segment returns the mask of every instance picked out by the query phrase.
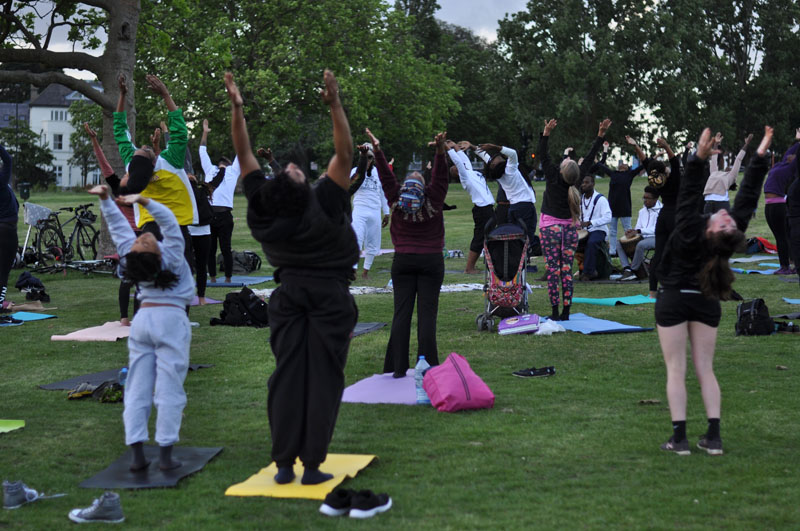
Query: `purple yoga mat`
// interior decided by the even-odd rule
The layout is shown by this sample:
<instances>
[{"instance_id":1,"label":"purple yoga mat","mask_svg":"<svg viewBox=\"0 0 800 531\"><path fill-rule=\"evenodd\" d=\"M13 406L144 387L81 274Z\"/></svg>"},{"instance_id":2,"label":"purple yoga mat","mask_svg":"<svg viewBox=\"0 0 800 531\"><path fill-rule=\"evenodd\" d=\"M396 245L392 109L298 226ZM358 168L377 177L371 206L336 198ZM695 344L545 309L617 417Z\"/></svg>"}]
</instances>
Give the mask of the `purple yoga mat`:
<instances>
[{"instance_id":1,"label":"purple yoga mat","mask_svg":"<svg viewBox=\"0 0 800 531\"><path fill-rule=\"evenodd\" d=\"M223 302L209 297L206 297L206 303L207 305L212 304L218 304ZM190 304L190 306L198 306L199 304L199 300L198 296L195 296Z\"/></svg>"},{"instance_id":2,"label":"purple yoga mat","mask_svg":"<svg viewBox=\"0 0 800 531\"><path fill-rule=\"evenodd\" d=\"M347 387L344 391L342 401L353 403L385 403L411 405L417 405L414 373L414 369L410 368L406 373L406 377L395 379L391 373L377 374L357 382Z\"/></svg>"}]
</instances>

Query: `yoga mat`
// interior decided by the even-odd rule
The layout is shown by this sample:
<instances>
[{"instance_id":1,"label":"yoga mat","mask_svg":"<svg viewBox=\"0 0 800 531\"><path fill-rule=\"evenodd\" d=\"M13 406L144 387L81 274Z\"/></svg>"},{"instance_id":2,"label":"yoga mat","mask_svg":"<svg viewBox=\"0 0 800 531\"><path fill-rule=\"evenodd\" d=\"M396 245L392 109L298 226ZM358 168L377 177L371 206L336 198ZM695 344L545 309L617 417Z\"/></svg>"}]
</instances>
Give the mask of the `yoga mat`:
<instances>
[{"instance_id":1,"label":"yoga mat","mask_svg":"<svg viewBox=\"0 0 800 531\"><path fill-rule=\"evenodd\" d=\"M5 433L19 429L23 428L25 425L25 420L0 420L0 433Z\"/></svg>"},{"instance_id":2,"label":"yoga mat","mask_svg":"<svg viewBox=\"0 0 800 531\"><path fill-rule=\"evenodd\" d=\"M222 301L210 298L211 297L205 297L206 303L206 305L223 303L222 302ZM190 306L199 306L199 299L196 295L190 304Z\"/></svg>"},{"instance_id":3,"label":"yoga mat","mask_svg":"<svg viewBox=\"0 0 800 531\"><path fill-rule=\"evenodd\" d=\"M603 298L591 298L573 297L572 302L575 303L581 303L605 306L625 305L648 304L654 304L657 300L646 295L634 295L634 296Z\"/></svg>"},{"instance_id":4,"label":"yoga mat","mask_svg":"<svg viewBox=\"0 0 800 531\"><path fill-rule=\"evenodd\" d=\"M32 321L43 320L47 319L56 318L57 316L53 315L32 313L28 312L16 312L9 315L13 318L24 321Z\"/></svg>"},{"instance_id":5,"label":"yoga mat","mask_svg":"<svg viewBox=\"0 0 800 531\"><path fill-rule=\"evenodd\" d=\"M753 255L753 256L733 258L729 259L729 263L744 263L757 262L767 260L771 260L775 258L773 256L765 255Z\"/></svg>"},{"instance_id":6,"label":"yoga mat","mask_svg":"<svg viewBox=\"0 0 800 531\"><path fill-rule=\"evenodd\" d=\"M206 287L240 287L267 282L273 280L274 276L253 276L233 275L231 278L231 282L218 282L214 283L208 282Z\"/></svg>"},{"instance_id":7,"label":"yoga mat","mask_svg":"<svg viewBox=\"0 0 800 531\"><path fill-rule=\"evenodd\" d=\"M587 334L625 333L630 332L641 332L654 330L651 328L646 328L618 323L613 321L595 318L582 313L571 314L569 320L557 322L567 330Z\"/></svg>"},{"instance_id":8,"label":"yoga mat","mask_svg":"<svg viewBox=\"0 0 800 531\"><path fill-rule=\"evenodd\" d=\"M296 477L292 483L280 485L274 482L274 476L277 472L277 467L274 462L243 482L232 486L226 490L225 495L230 496L260 496L280 498L299 498L319 500L324 500L327 494L348 477L354 478L358 472L370 464L377 457L373 455L344 454L329 454L319 468L324 472L334 474L333 479L317 485L301 485L300 480L304 470L300 463L295 463L294 470Z\"/></svg>"},{"instance_id":9,"label":"yoga mat","mask_svg":"<svg viewBox=\"0 0 800 531\"><path fill-rule=\"evenodd\" d=\"M780 263L770 262L762 262L764 263L760 263L756 264L760 267L763 267L780 268Z\"/></svg>"},{"instance_id":10,"label":"yoga mat","mask_svg":"<svg viewBox=\"0 0 800 531\"><path fill-rule=\"evenodd\" d=\"M754 270L750 269L732 268L731 269L733 272L743 274L756 274L771 275L775 273L778 269Z\"/></svg>"},{"instance_id":11,"label":"yoga mat","mask_svg":"<svg viewBox=\"0 0 800 531\"><path fill-rule=\"evenodd\" d=\"M794 313L782 314L770 316L771 318L776 319L776 318L781 319L800 319L800 312L799 312Z\"/></svg>"},{"instance_id":12,"label":"yoga mat","mask_svg":"<svg viewBox=\"0 0 800 531\"><path fill-rule=\"evenodd\" d=\"M79 330L65 335L51 335L51 341L109 341L111 342L128 337L130 332L130 327L121 325L119 321L107 322L103 325Z\"/></svg>"},{"instance_id":13,"label":"yoga mat","mask_svg":"<svg viewBox=\"0 0 800 531\"><path fill-rule=\"evenodd\" d=\"M363 323L359 322L356 325L352 333L352 337L354 337L378 330L384 327L388 323L376 322L367 322Z\"/></svg>"},{"instance_id":14,"label":"yoga mat","mask_svg":"<svg viewBox=\"0 0 800 531\"><path fill-rule=\"evenodd\" d=\"M800 304L800 299L798 299L783 297L783 300L788 303L791 304Z\"/></svg>"},{"instance_id":15,"label":"yoga mat","mask_svg":"<svg viewBox=\"0 0 800 531\"><path fill-rule=\"evenodd\" d=\"M162 471L158 468L159 456L159 446L144 446L144 453L150 464L147 469L135 472L130 471L129 467L132 460L132 450L128 449L124 454L105 469L79 484L81 488L125 489L137 489L176 486L179 480L202 469L213 458L222 451L222 447L199 448L175 446L173 450L173 457L182 463L181 467L172 470Z\"/></svg>"},{"instance_id":16,"label":"yoga mat","mask_svg":"<svg viewBox=\"0 0 800 531\"><path fill-rule=\"evenodd\" d=\"M409 405L416 405L416 391L413 368L407 370L405 378L393 378L393 373L377 374L359 381L345 388L341 402L356 403L383 403Z\"/></svg>"},{"instance_id":17,"label":"yoga mat","mask_svg":"<svg viewBox=\"0 0 800 531\"><path fill-rule=\"evenodd\" d=\"M386 254L392 254L396 251L393 249L380 249L376 256L378 256ZM364 257L366 252L362 250L360 253L360 257Z\"/></svg>"},{"instance_id":18,"label":"yoga mat","mask_svg":"<svg viewBox=\"0 0 800 531\"><path fill-rule=\"evenodd\" d=\"M70 390L82 383L86 382L92 385L99 385L106 381L116 381L122 367L94 373L77 376L66 380L44 385L39 385L38 387L45 390ZM213 364L190 364L189 371L195 371L200 369L213 367Z\"/></svg>"},{"instance_id":19,"label":"yoga mat","mask_svg":"<svg viewBox=\"0 0 800 531\"><path fill-rule=\"evenodd\" d=\"M44 307L41 301L27 301L26 303L18 304L12 303L11 309L17 311L35 311L54 310L58 308L54 307Z\"/></svg>"}]
</instances>

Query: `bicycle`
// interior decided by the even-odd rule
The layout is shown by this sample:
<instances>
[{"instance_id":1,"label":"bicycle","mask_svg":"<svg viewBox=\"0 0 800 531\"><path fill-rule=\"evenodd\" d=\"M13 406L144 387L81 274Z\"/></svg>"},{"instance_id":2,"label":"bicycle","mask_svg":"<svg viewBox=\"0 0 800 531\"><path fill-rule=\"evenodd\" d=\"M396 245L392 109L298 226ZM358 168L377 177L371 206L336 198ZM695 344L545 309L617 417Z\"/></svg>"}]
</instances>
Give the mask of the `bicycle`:
<instances>
[{"instance_id":1,"label":"bicycle","mask_svg":"<svg viewBox=\"0 0 800 531\"><path fill-rule=\"evenodd\" d=\"M54 211L36 224L37 232L34 244L37 267L46 267L71 260L76 254L82 260L96 260L96 247L99 233L91 224L98 218L88 208L94 205L90 203L74 207L62 207L58 211ZM72 217L62 224L58 216L64 211L73 213ZM68 239L66 238L63 230L68 224L75 222Z\"/></svg>"},{"instance_id":2,"label":"bicycle","mask_svg":"<svg viewBox=\"0 0 800 531\"><path fill-rule=\"evenodd\" d=\"M69 269L81 272L88 276L93 273L115 275L118 260L111 258L106 259L63 261L65 262L56 262L50 265L41 265L32 270L37 273L65 273Z\"/></svg>"}]
</instances>

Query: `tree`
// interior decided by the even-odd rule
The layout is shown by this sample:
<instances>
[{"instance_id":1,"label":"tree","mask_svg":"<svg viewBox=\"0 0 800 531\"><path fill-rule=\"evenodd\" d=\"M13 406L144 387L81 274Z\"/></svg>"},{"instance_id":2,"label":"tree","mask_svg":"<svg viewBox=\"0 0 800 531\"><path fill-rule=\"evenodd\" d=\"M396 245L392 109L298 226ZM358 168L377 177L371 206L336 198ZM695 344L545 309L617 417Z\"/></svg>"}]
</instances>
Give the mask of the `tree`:
<instances>
[{"instance_id":1,"label":"tree","mask_svg":"<svg viewBox=\"0 0 800 531\"><path fill-rule=\"evenodd\" d=\"M14 177L17 182L28 182L37 187L46 190L50 184L55 183L55 175L49 170L54 158L48 146L44 143L38 134L30 129L27 122L13 118L9 121L9 127L0 130L0 142L5 146L14 146L8 150L14 152L13 169Z\"/></svg>"},{"instance_id":2,"label":"tree","mask_svg":"<svg viewBox=\"0 0 800 531\"><path fill-rule=\"evenodd\" d=\"M86 101L76 101L70 107L69 111L71 124L75 130L70 136L70 145L73 151L73 155L69 160L69 164L80 167L83 187L87 187L87 179L90 172L99 169L91 140L85 132L82 123L87 122L96 131L100 131L102 127L102 111L97 105ZM98 140L102 143L102 136L98 133Z\"/></svg>"}]
</instances>

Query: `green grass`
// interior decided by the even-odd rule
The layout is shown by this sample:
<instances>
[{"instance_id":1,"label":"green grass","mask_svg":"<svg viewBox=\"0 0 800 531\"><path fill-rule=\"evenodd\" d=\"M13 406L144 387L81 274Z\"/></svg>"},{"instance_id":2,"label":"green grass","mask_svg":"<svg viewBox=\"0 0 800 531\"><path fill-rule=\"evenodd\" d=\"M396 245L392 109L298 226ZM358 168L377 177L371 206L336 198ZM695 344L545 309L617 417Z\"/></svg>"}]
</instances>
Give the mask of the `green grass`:
<instances>
[{"instance_id":1,"label":"green grass","mask_svg":"<svg viewBox=\"0 0 800 531\"><path fill-rule=\"evenodd\" d=\"M492 410L447 414L426 408L386 405L343 404L330 451L340 453L376 453L378 460L344 486L391 493L395 507L366 523L320 516L317 501L224 497L224 490L268 465L270 445L266 411L266 380L275 365L267 344L268 331L206 326L221 306L194 307L190 316L202 326L193 330L192 363L213 363L216 367L189 374L185 384L188 397L180 445L225 447L224 451L202 471L169 490L120 491L128 526L139 528L198 529L250 529L367 528L387 529L566 528L796 529L800 516L800 483L796 480L800 434L797 336L734 337L735 303L723 303L715 369L723 391L723 432L726 456L713 459L697 451L685 459L657 450L670 433L663 363L655 332L592 337L570 333L547 337L504 337L475 331L474 318L483 306L480 292L441 294L438 335L442 359L453 350L465 356L498 397ZM52 493L65 491L67 497L41 501L14 511L0 511L0 528L45 529L68 525L69 509L88 505L101 491L77 488L78 483L108 465L125 450L120 404L66 400L66 392L40 391L36 385L126 364L126 344L51 342L48 337L117 319L117 280L73 273L42 276L59 318L0 329L0 418L27 420L25 429L0 435L0 476ZM353 340L346 370L347 385L381 370L389 327ZM760 275L739 276L735 288L746 297L764 297L773 314L798 310L781 301L782 296L798 297L798 286ZM454 184L447 199L459 208L446 214L447 248L466 250L472 230L469 198ZM574 311L636 325L653 326L653 305L626 307L575 306ZM361 321L392 321L392 295L357 296ZM698 385L690 368L688 430L692 441L704 431L705 423ZM575 296L600 297L646 293L646 284L623 286L577 284ZM246 228L242 198L236 198L234 248L260 250ZM31 201L55 207L86 202L86 196L69 193L34 194ZM523 380L510 376L513 369L554 364L558 375L548 379ZM392 255L377 257L369 285L387 284ZM533 289L531 310L548 314L546 289ZM750 233L771 238L761 208ZM474 276L447 274L445 283L478 281ZM446 260L446 269L463 269L464 259ZM637 179L631 197L640 198L645 179ZM227 290L209 288L208 296L221 299ZM641 399L659 399L658 405L639 405ZM608 180L599 180L598 188L605 193ZM24 299L12 288L11 300ZM391 246L386 228L383 247Z\"/></svg>"}]
</instances>

